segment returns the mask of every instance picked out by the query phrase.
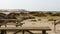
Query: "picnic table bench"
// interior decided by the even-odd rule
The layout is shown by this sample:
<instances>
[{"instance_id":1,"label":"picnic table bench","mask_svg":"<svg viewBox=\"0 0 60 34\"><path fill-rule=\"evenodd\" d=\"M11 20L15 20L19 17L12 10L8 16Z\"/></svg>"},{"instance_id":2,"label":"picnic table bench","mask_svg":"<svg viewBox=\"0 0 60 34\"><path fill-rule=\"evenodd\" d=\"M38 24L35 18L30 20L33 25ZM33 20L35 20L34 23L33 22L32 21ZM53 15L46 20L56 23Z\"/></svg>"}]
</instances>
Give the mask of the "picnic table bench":
<instances>
[{"instance_id":1,"label":"picnic table bench","mask_svg":"<svg viewBox=\"0 0 60 34\"><path fill-rule=\"evenodd\" d=\"M23 34L24 34L25 31L30 32L28 33L33 34L33 33L29 31L31 30L36 31L34 30L38 31L42 31L42 34L46 34L46 31L50 31L52 30L48 27L1 27L0 29L2 34L3 31L12 30L18 30L23 32ZM15 34L17 33L16 31ZM3 34L4 34L4 33L3 32Z\"/></svg>"}]
</instances>

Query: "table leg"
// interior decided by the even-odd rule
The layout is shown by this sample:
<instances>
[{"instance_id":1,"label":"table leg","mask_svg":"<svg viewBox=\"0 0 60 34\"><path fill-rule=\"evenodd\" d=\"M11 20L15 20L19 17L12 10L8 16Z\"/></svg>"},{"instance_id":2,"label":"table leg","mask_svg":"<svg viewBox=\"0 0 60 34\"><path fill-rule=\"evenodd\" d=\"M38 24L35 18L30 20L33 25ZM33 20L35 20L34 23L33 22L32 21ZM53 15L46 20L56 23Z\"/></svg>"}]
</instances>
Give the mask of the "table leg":
<instances>
[{"instance_id":1,"label":"table leg","mask_svg":"<svg viewBox=\"0 0 60 34\"><path fill-rule=\"evenodd\" d=\"M5 34L5 30L1 30L1 34Z\"/></svg>"},{"instance_id":2,"label":"table leg","mask_svg":"<svg viewBox=\"0 0 60 34\"><path fill-rule=\"evenodd\" d=\"M18 34L16 33L21 32L21 30L16 31L14 34Z\"/></svg>"},{"instance_id":3,"label":"table leg","mask_svg":"<svg viewBox=\"0 0 60 34\"><path fill-rule=\"evenodd\" d=\"M28 30L25 30L31 34L34 34Z\"/></svg>"},{"instance_id":4,"label":"table leg","mask_svg":"<svg viewBox=\"0 0 60 34\"><path fill-rule=\"evenodd\" d=\"M23 34L26 32L23 30L22 33Z\"/></svg>"},{"instance_id":5,"label":"table leg","mask_svg":"<svg viewBox=\"0 0 60 34\"><path fill-rule=\"evenodd\" d=\"M4 33L7 34L6 30L4 30Z\"/></svg>"},{"instance_id":6,"label":"table leg","mask_svg":"<svg viewBox=\"0 0 60 34\"><path fill-rule=\"evenodd\" d=\"M46 34L46 30L42 30L42 34Z\"/></svg>"}]
</instances>

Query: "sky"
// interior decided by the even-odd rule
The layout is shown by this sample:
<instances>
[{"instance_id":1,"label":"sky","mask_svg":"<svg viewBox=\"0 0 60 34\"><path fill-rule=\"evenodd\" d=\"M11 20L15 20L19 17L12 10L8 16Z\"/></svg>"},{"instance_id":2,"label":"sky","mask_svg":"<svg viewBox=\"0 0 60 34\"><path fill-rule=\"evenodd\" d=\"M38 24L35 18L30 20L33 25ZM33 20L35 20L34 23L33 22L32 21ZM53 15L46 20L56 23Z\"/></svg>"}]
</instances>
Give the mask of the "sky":
<instances>
[{"instance_id":1,"label":"sky","mask_svg":"<svg viewBox=\"0 0 60 34\"><path fill-rule=\"evenodd\" d=\"M23 9L31 11L60 11L60 0L0 0L0 9Z\"/></svg>"}]
</instances>

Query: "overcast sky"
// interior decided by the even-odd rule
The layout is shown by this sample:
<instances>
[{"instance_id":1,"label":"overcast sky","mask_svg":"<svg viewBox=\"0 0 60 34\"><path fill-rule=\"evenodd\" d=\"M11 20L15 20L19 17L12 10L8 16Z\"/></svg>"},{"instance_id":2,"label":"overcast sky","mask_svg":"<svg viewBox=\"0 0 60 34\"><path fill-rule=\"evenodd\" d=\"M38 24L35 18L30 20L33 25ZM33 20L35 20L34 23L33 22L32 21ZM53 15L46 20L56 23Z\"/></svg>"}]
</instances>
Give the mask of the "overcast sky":
<instances>
[{"instance_id":1,"label":"overcast sky","mask_svg":"<svg viewBox=\"0 0 60 34\"><path fill-rule=\"evenodd\" d=\"M48 11L46 10L51 11L60 11L60 0L0 0L0 9L20 9L31 10L29 11L33 10L37 10L40 11L38 10L44 11Z\"/></svg>"}]
</instances>

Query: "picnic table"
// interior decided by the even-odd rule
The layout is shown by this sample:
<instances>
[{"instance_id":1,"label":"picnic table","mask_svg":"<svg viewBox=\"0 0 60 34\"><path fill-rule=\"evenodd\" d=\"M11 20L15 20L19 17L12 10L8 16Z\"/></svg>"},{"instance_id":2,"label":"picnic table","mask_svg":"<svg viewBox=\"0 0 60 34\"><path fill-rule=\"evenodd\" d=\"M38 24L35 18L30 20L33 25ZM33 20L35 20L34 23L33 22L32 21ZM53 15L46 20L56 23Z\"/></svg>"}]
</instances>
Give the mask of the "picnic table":
<instances>
[{"instance_id":1,"label":"picnic table","mask_svg":"<svg viewBox=\"0 0 60 34\"><path fill-rule=\"evenodd\" d=\"M34 34L31 32L30 31L30 30L37 31L42 31L42 34L46 34L46 31L50 31L52 30L48 27L1 27L0 30L1 30L1 34L2 34L2 32L9 30L18 30L24 32L21 34L24 34L25 31L29 32L30 34ZM18 32L13 33L16 34ZM3 34L4 34L4 33L3 32Z\"/></svg>"}]
</instances>

